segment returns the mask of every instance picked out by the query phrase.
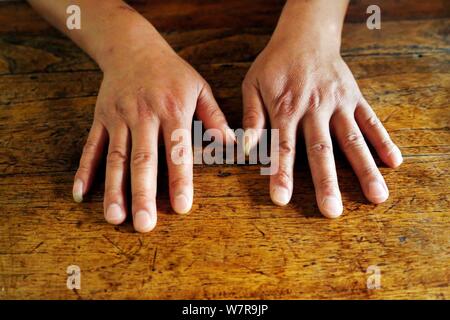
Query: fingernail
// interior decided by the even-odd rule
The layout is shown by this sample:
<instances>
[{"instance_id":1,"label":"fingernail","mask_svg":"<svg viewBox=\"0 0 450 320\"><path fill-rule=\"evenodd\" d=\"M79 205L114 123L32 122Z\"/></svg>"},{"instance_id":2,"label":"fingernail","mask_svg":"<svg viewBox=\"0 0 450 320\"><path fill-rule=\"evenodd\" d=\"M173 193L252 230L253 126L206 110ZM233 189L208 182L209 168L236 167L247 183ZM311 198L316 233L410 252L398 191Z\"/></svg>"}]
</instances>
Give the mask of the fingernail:
<instances>
[{"instance_id":1,"label":"fingernail","mask_svg":"<svg viewBox=\"0 0 450 320\"><path fill-rule=\"evenodd\" d=\"M371 201L375 203L379 203L383 202L388 198L388 194L386 189L383 184L377 181L373 181L369 183L368 190L368 194L371 199Z\"/></svg>"},{"instance_id":2,"label":"fingernail","mask_svg":"<svg viewBox=\"0 0 450 320\"><path fill-rule=\"evenodd\" d=\"M229 143L231 141L232 143L236 143L236 137L234 132L231 128L227 127L226 131L227 137L226 143Z\"/></svg>"},{"instance_id":3,"label":"fingernail","mask_svg":"<svg viewBox=\"0 0 450 320\"><path fill-rule=\"evenodd\" d=\"M275 204L280 206L284 206L288 204L290 200L290 195L289 190L283 187L275 187L272 192L271 195L272 200Z\"/></svg>"},{"instance_id":4,"label":"fingernail","mask_svg":"<svg viewBox=\"0 0 450 320\"><path fill-rule=\"evenodd\" d=\"M247 156L248 158L250 151L250 145L248 141L245 141L244 144L244 152L245 156Z\"/></svg>"},{"instance_id":5,"label":"fingernail","mask_svg":"<svg viewBox=\"0 0 450 320\"><path fill-rule=\"evenodd\" d=\"M191 208L191 204L187 197L183 194L179 194L174 197L173 209L176 210L174 211L180 214L184 214L189 212Z\"/></svg>"},{"instance_id":6,"label":"fingernail","mask_svg":"<svg viewBox=\"0 0 450 320\"><path fill-rule=\"evenodd\" d=\"M80 203L83 201L83 183L80 179L76 179L73 186L73 198L75 202Z\"/></svg>"},{"instance_id":7,"label":"fingernail","mask_svg":"<svg viewBox=\"0 0 450 320\"><path fill-rule=\"evenodd\" d=\"M146 232L150 231L154 228L154 224L150 215L147 211L143 210L139 210L135 215L134 220L134 227L136 231L141 232Z\"/></svg>"},{"instance_id":8,"label":"fingernail","mask_svg":"<svg viewBox=\"0 0 450 320\"><path fill-rule=\"evenodd\" d=\"M246 130L244 134L244 145L243 147L245 156L249 156L250 150L251 132L250 130Z\"/></svg>"},{"instance_id":9,"label":"fingernail","mask_svg":"<svg viewBox=\"0 0 450 320\"><path fill-rule=\"evenodd\" d=\"M403 158L400 149L396 146L395 146L391 154L392 159L393 161L393 165L394 167L398 167L403 162Z\"/></svg>"},{"instance_id":10,"label":"fingernail","mask_svg":"<svg viewBox=\"0 0 450 320\"><path fill-rule=\"evenodd\" d=\"M329 218L336 218L340 216L342 214L343 210L342 202L336 197L334 196L327 196L322 202L321 211L323 215Z\"/></svg>"},{"instance_id":11,"label":"fingernail","mask_svg":"<svg viewBox=\"0 0 450 320\"><path fill-rule=\"evenodd\" d=\"M107 222L111 223L112 224L118 224L122 223L125 217L125 215L120 205L114 203L109 206L107 210L106 217Z\"/></svg>"}]
</instances>

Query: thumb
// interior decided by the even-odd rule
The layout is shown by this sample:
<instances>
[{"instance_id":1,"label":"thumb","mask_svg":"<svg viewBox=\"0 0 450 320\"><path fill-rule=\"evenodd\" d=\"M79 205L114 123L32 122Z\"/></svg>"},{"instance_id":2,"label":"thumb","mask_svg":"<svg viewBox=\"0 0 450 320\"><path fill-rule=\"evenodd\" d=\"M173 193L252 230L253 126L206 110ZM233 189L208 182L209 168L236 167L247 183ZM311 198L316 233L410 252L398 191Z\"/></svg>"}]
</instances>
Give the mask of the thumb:
<instances>
[{"instance_id":1,"label":"thumb","mask_svg":"<svg viewBox=\"0 0 450 320\"><path fill-rule=\"evenodd\" d=\"M242 86L243 104L244 109L243 112L243 126L245 131L244 138L244 152L247 157L251 149L255 147L262 134L262 130L265 125L265 118L264 105L261 97L257 88L253 84L248 85L244 83Z\"/></svg>"},{"instance_id":2,"label":"thumb","mask_svg":"<svg viewBox=\"0 0 450 320\"><path fill-rule=\"evenodd\" d=\"M225 143L229 142L234 143L236 142L236 138L234 132L228 125L225 117L223 113L219 107L212 93L210 86L206 84L200 93L197 103L197 107L196 112L197 116L203 123L207 129L217 129L221 131Z\"/></svg>"}]
</instances>

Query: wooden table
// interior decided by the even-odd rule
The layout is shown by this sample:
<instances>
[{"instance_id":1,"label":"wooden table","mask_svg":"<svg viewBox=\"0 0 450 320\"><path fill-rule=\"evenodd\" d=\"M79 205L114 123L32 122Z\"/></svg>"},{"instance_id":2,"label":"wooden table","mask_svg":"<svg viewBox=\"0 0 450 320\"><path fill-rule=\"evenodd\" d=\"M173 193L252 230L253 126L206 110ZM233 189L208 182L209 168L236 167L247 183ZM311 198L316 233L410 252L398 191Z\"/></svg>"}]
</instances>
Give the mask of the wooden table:
<instances>
[{"instance_id":1,"label":"wooden table","mask_svg":"<svg viewBox=\"0 0 450 320\"><path fill-rule=\"evenodd\" d=\"M24 3L4 3L0 5L0 299L58 299L129 298L144 299L305 298L410 299L414 298L449 299L450 254L449 237L450 92L449 53L450 12L447 0L387 1L361 0L353 2L344 31L343 55L353 71L363 92L403 152L405 160L399 170L381 168L391 192L390 200L379 206L370 204L364 199L356 178L342 154L337 154L338 175L345 205L344 215L336 221L323 218L316 207L313 188L303 148L299 149L292 203L283 209L270 202L267 177L259 175L259 166L195 166L195 202L190 216L177 216L169 208L165 167L160 169L158 191L159 225L150 235L134 233L130 222L115 228L104 221L102 209L102 175L83 204L74 203L71 195L72 181L91 122L101 75L96 65L72 43L49 26ZM134 6L154 23L180 55L192 63L209 82L232 127L241 128L241 82L252 61L268 40L282 6L282 1L225 0L215 1L140 1ZM382 29L370 31L365 27L366 9L369 4L379 4L382 10ZM81 289L68 290L66 269L71 264L81 268ZM371 289L366 286L369 266L377 266L381 273L381 289Z\"/></svg>"}]
</instances>

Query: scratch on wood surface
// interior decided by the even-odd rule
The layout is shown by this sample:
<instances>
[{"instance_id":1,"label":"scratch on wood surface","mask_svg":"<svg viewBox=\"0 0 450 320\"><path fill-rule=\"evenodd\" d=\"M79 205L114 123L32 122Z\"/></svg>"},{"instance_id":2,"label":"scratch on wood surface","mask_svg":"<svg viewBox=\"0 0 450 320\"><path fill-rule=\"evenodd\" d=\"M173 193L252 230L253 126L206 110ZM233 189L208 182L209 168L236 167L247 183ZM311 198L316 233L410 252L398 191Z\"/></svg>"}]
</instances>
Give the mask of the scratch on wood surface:
<instances>
[{"instance_id":1,"label":"scratch on wood surface","mask_svg":"<svg viewBox=\"0 0 450 320\"><path fill-rule=\"evenodd\" d=\"M394 208L399 204L401 200L399 199L395 201L382 213L386 213L390 211Z\"/></svg>"},{"instance_id":2,"label":"scratch on wood surface","mask_svg":"<svg viewBox=\"0 0 450 320\"><path fill-rule=\"evenodd\" d=\"M111 240L105 235L102 236L113 246L113 247L117 249L119 254L125 257L130 261L133 260L132 255L131 255L124 251L124 250Z\"/></svg>"},{"instance_id":3,"label":"scratch on wood surface","mask_svg":"<svg viewBox=\"0 0 450 320\"><path fill-rule=\"evenodd\" d=\"M405 163L395 171L383 167L387 184L393 187L392 197L387 203L376 206L365 201L356 178L343 155L336 160L346 213L341 219L330 221L318 216L299 215L299 211L318 210L306 155L300 151L295 172L294 206L278 207L270 202L267 177L260 177L259 166L199 165L194 167L196 200L194 209L188 221L167 213L171 211L166 178L157 199L160 222L152 234L138 235L131 233L131 223L118 227L109 226L102 217L104 171L97 176L88 201L76 206L70 199L70 190L80 157L80 144L85 141L92 123L93 109L101 80L100 68L67 39L58 39L44 32L50 27L24 3L18 4L25 17L16 31L13 14L5 14L6 23L1 24L0 36L9 52L5 62L0 58L1 88L0 93L0 192L0 295L7 299L124 299L254 298L309 299L325 298L444 299L449 291L447 266L448 238L448 179L449 155L448 94L449 80L446 36L450 20L442 10L449 0L400 0L413 16L403 13L400 21L389 21L383 26L389 37L382 39L371 33L365 33L365 5L372 0L354 2L363 22L347 24L343 37L343 52L368 101L372 102L381 119L389 124L389 132L404 153ZM245 14L260 10L251 20L228 15L240 28L219 29L217 16L235 7L235 1L218 0L212 7L214 20L204 16L204 5L178 1L175 5L161 0L161 14L158 20L168 39L184 57L200 68L212 86L232 127L237 127L241 118L242 80L251 63L271 37L267 30L274 25L283 4L273 5L271 1L261 1L262 11L249 0L238 2ZM60 266L75 259L87 277L81 290L73 291L66 288ZM365 266L386 263L382 287L393 289L367 292ZM398 6L383 0L385 10L398 11ZM0 4L0 11L6 13L10 10ZM165 175L167 167L163 166L159 172ZM146 14L152 11L139 4ZM365 34L355 42L355 34ZM212 63L204 65L205 56ZM428 18L414 21L419 16Z\"/></svg>"},{"instance_id":4,"label":"scratch on wood surface","mask_svg":"<svg viewBox=\"0 0 450 320\"><path fill-rule=\"evenodd\" d=\"M152 262L151 266L152 264L152 271L155 271L156 269L156 262L158 247L155 247L153 258Z\"/></svg>"},{"instance_id":5,"label":"scratch on wood surface","mask_svg":"<svg viewBox=\"0 0 450 320\"><path fill-rule=\"evenodd\" d=\"M44 244L44 241L42 241L36 245L29 253L34 253L38 248Z\"/></svg>"},{"instance_id":6,"label":"scratch on wood surface","mask_svg":"<svg viewBox=\"0 0 450 320\"><path fill-rule=\"evenodd\" d=\"M257 231L259 231L259 232L263 237L264 238L266 237L266 233L255 224L257 223L253 223L254 226Z\"/></svg>"},{"instance_id":7,"label":"scratch on wood surface","mask_svg":"<svg viewBox=\"0 0 450 320\"><path fill-rule=\"evenodd\" d=\"M298 258L299 260L299 255L297 254L291 244L289 239L288 238L286 242L287 244L287 245L291 252L297 260Z\"/></svg>"},{"instance_id":8,"label":"scratch on wood surface","mask_svg":"<svg viewBox=\"0 0 450 320\"><path fill-rule=\"evenodd\" d=\"M72 289L72 290L77 297L78 300L83 300L82 296L80 294L76 288Z\"/></svg>"},{"instance_id":9,"label":"scratch on wood surface","mask_svg":"<svg viewBox=\"0 0 450 320\"><path fill-rule=\"evenodd\" d=\"M396 110L393 110L383 121L383 123L387 123L390 119L396 112Z\"/></svg>"},{"instance_id":10,"label":"scratch on wood surface","mask_svg":"<svg viewBox=\"0 0 450 320\"><path fill-rule=\"evenodd\" d=\"M272 277L272 276L260 270L258 270L254 268L248 267L247 265L239 264L235 264L246 269L253 273L255 273L263 275L267 277Z\"/></svg>"}]
</instances>

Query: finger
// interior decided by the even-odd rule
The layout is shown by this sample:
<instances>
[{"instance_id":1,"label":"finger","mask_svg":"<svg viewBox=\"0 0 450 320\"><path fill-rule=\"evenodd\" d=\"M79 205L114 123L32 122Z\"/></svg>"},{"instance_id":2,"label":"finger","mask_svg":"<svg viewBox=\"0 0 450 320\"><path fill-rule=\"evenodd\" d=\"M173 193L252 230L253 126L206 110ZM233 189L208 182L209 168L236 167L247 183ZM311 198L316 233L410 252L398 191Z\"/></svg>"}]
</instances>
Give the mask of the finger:
<instances>
[{"instance_id":1,"label":"finger","mask_svg":"<svg viewBox=\"0 0 450 320\"><path fill-rule=\"evenodd\" d=\"M156 225L157 218L156 205L158 150L158 138L159 124L157 120L153 119L149 120L138 124L132 131L131 172L132 205L133 221L135 230L139 232L147 232L152 230Z\"/></svg>"},{"instance_id":2,"label":"finger","mask_svg":"<svg viewBox=\"0 0 450 320\"><path fill-rule=\"evenodd\" d=\"M271 143L271 165L274 169L274 171L270 178L270 193L272 201L276 204L282 206L288 204L292 196L293 188L293 172L295 157L296 136L297 130L297 122L286 120L284 121L276 120L272 121L272 129L276 129L278 130L278 137L272 130Z\"/></svg>"},{"instance_id":3,"label":"finger","mask_svg":"<svg viewBox=\"0 0 450 320\"><path fill-rule=\"evenodd\" d=\"M95 172L101 160L107 137L107 132L103 125L99 121L94 120L86 142L84 146L78 169L75 175L73 189L73 197L76 202L83 202L83 196L90 188L95 175Z\"/></svg>"},{"instance_id":4,"label":"finger","mask_svg":"<svg viewBox=\"0 0 450 320\"><path fill-rule=\"evenodd\" d=\"M318 206L323 215L329 218L335 218L341 215L343 210L341 196L337 180L332 144L329 129L329 118L321 116L313 116L303 120L303 127L305 142L307 149L308 160L316 193L316 198Z\"/></svg>"},{"instance_id":5,"label":"finger","mask_svg":"<svg viewBox=\"0 0 450 320\"><path fill-rule=\"evenodd\" d=\"M235 143L236 139L235 135L233 131L228 125L225 117L223 113L219 107L213 95L209 85L205 85L200 94L197 103L196 113L198 118L201 120L207 129L218 129L222 134L225 143Z\"/></svg>"},{"instance_id":6,"label":"finger","mask_svg":"<svg viewBox=\"0 0 450 320\"><path fill-rule=\"evenodd\" d=\"M106 168L105 181L104 212L106 221L112 224L120 224L126 219L126 180L128 164L129 145L129 134L127 126L124 124L117 124L110 130L109 139L110 137Z\"/></svg>"},{"instance_id":7,"label":"finger","mask_svg":"<svg viewBox=\"0 0 450 320\"><path fill-rule=\"evenodd\" d=\"M243 126L245 131L244 140L244 153L248 156L251 149L255 147L261 135L262 130L265 125L265 120L264 105L261 98L257 88L252 85L242 84L243 106Z\"/></svg>"},{"instance_id":8,"label":"finger","mask_svg":"<svg viewBox=\"0 0 450 320\"><path fill-rule=\"evenodd\" d=\"M163 124L163 131L166 149L166 155L168 167L169 181L170 196L172 207L175 212L182 214L187 213L191 210L193 199L193 160L191 138L191 122L189 118L189 121L176 121L172 123Z\"/></svg>"},{"instance_id":9,"label":"finger","mask_svg":"<svg viewBox=\"0 0 450 320\"><path fill-rule=\"evenodd\" d=\"M380 203L385 201L388 197L388 190L383 177L379 171L361 132L352 115L341 113L336 113L332 119L334 131L341 148L344 152L359 180L363 191L368 200L374 203Z\"/></svg>"},{"instance_id":10,"label":"finger","mask_svg":"<svg viewBox=\"0 0 450 320\"><path fill-rule=\"evenodd\" d=\"M400 149L394 144L385 128L372 109L364 99L355 111L355 117L360 129L374 147L382 161L387 165L394 168L399 166L403 162L403 158Z\"/></svg>"}]
</instances>

